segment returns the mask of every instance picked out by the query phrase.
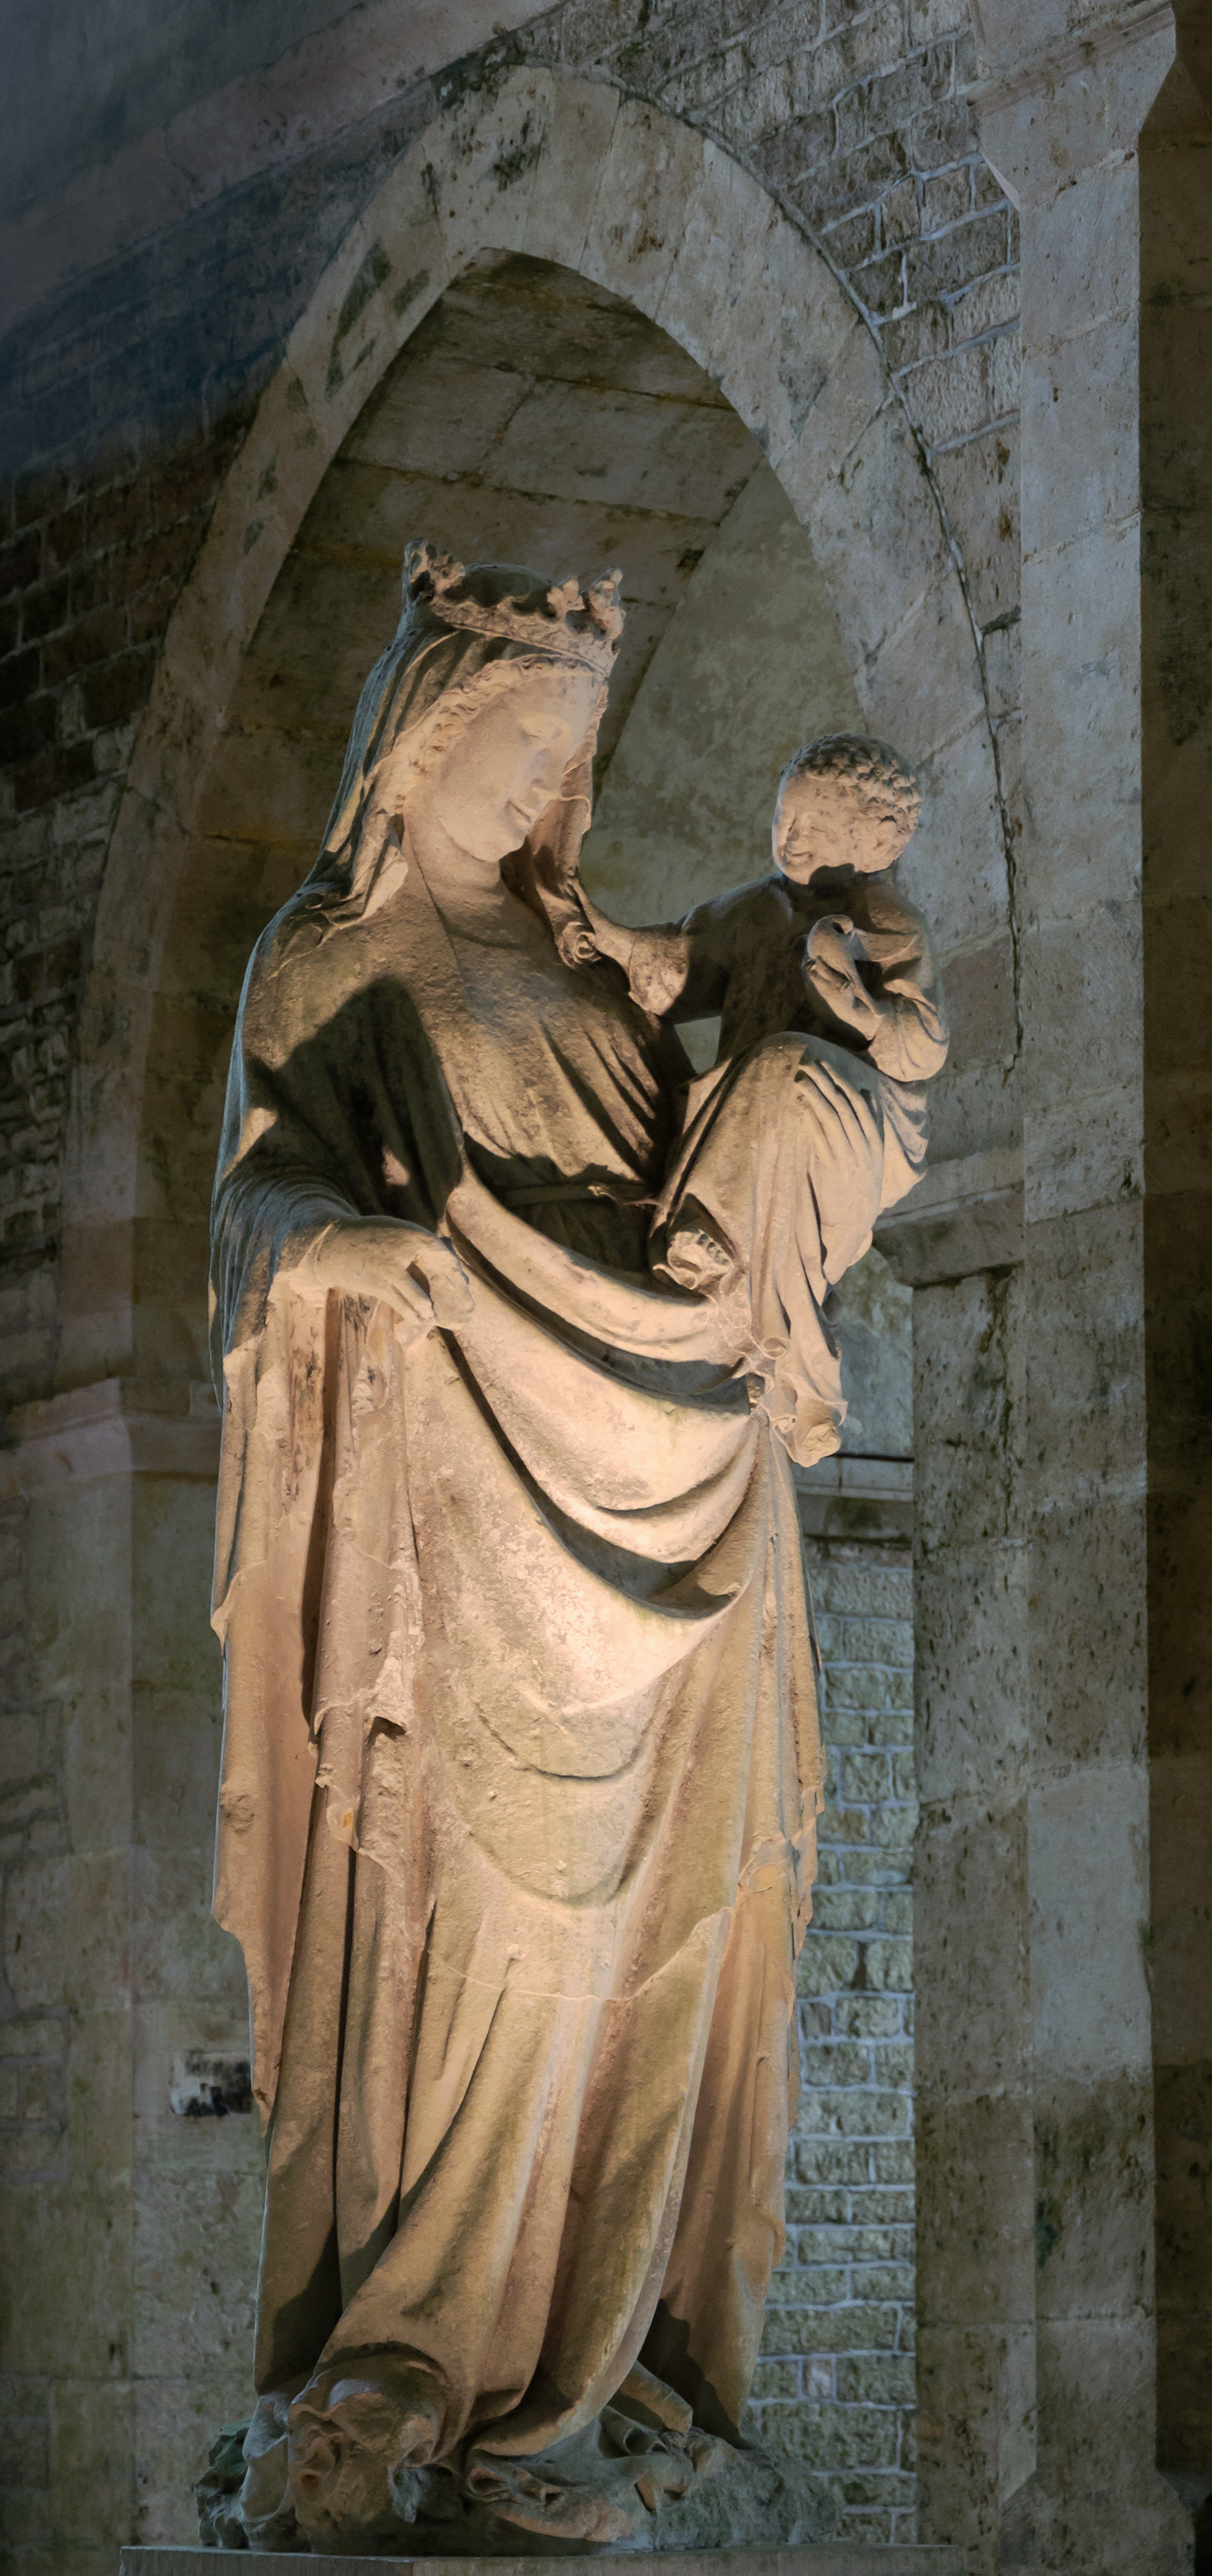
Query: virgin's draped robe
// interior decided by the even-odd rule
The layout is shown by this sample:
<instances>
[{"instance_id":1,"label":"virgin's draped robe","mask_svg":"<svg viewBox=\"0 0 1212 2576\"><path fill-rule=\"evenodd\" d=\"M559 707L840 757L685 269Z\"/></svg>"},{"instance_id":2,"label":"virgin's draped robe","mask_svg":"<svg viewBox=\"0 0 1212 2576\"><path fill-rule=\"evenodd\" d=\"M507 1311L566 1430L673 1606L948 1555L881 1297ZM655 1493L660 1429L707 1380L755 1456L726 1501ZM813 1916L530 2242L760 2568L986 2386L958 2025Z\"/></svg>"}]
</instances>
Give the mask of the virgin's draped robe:
<instances>
[{"instance_id":1,"label":"virgin's draped robe","mask_svg":"<svg viewBox=\"0 0 1212 2576\"><path fill-rule=\"evenodd\" d=\"M252 1990L256 2095L273 2121L256 2358L259 2390L293 2389L340 2355L396 2350L430 2379L443 2417L438 2460L469 2436L492 2453L527 2456L589 2424L640 2355L716 2431L734 2430L744 2405L783 2226L783 2166L795 2087L794 1960L807 1918L823 1775L806 1596L790 1463L771 1427L769 1346L757 1350L745 1294L691 1295L645 1271L645 1233L670 1153L668 1041L610 966L574 973L522 903L506 906L507 948L448 936L414 857L390 903L346 922L295 899L253 955L241 1008L215 1208L215 1331L225 1397L215 1622L225 1646L226 1712L216 1907L245 1948ZM804 1040L758 1051L718 1085L715 1168L734 1173L733 1248L797 1283L779 1306L786 1346L799 1296L823 1394L805 1396L802 1455L837 1445L819 1219L803 1175L813 1104L796 1090ZM404 1348L387 1306L318 1290L305 1257L318 1225L385 1213L449 1232L473 1281L471 1319Z\"/></svg>"}]
</instances>

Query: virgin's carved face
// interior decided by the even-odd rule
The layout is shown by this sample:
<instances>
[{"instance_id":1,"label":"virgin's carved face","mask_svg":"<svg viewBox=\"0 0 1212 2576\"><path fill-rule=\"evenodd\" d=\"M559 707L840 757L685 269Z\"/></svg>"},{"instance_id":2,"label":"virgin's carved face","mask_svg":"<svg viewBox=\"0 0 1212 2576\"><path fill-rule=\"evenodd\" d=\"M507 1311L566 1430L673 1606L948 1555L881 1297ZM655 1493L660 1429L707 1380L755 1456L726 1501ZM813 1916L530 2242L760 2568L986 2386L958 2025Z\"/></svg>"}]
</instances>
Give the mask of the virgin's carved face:
<instances>
[{"instance_id":1,"label":"virgin's carved face","mask_svg":"<svg viewBox=\"0 0 1212 2576\"><path fill-rule=\"evenodd\" d=\"M597 690L592 674L553 666L521 675L515 685L488 701L421 785L419 801L456 846L492 870L521 844L534 823L558 793L566 767L587 734L595 713Z\"/></svg>"}]
</instances>

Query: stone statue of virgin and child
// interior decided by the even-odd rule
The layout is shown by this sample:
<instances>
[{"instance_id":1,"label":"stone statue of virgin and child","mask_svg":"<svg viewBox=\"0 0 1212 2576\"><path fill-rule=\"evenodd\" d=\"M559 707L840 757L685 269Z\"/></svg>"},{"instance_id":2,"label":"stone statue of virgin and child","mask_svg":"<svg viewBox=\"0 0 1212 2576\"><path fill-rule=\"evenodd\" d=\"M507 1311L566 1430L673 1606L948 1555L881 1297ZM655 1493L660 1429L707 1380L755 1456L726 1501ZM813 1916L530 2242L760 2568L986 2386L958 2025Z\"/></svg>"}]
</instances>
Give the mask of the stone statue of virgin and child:
<instances>
[{"instance_id":1,"label":"stone statue of virgin and child","mask_svg":"<svg viewBox=\"0 0 1212 2576\"><path fill-rule=\"evenodd\" d=\"M823 1783L812 1636L792 1469L837 1449L844 1408L828 1295L923 1160L925 1086L946 1052L941 997L925 929L887 877L917 814L913 778L884 744L836 735L796 755L778 787L772 874L663 927L621 929L592 904L577 876L594 745L622 623L617 577L553 586L519 566L461 566L418 546L406 555L400 628L364 686L323 851L252 954L235 1039L213 1215L214 1357L224 1404L215 1623L224 1644L226 1713L215 1910L245 1948L268 2162L252 2422L218 2444L200 2494L205 2535L225 2546L434 2554L642 2549L821 2536L831 2527L824 2490L744 2441L740 2428L783 2233L783 2173L797 2077L793 2006ZM695 1078L676 1023L720 1012L718 1062Z\"/></svg>"}]
</instances>

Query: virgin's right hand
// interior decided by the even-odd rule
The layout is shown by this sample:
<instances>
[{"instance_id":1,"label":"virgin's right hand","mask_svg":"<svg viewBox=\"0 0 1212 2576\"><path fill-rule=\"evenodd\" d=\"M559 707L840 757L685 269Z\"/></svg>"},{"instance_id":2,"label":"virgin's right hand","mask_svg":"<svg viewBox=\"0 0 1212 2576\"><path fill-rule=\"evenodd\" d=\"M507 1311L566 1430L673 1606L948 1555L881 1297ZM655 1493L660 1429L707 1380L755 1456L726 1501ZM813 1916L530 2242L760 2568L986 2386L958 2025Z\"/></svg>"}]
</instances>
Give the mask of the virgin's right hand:
<instances>
[{"instance_id":1,"label":"virgin's right hand","mask_svg":"<svg viewBox=\"0 0 1212 2576\"><path fill-rule=\"evenodd\" d=\"M390 1306L406 1329L405 1339L413 1341L436 1329L455 1327L471 1315L472 1301L468 1278L451 1243L416 1224L389 1218L353 1218L330 1225L317 1238L307 1254L306 1271L317 1284L344 1294L381 1300Z\"/></svg>"}]
</instances>

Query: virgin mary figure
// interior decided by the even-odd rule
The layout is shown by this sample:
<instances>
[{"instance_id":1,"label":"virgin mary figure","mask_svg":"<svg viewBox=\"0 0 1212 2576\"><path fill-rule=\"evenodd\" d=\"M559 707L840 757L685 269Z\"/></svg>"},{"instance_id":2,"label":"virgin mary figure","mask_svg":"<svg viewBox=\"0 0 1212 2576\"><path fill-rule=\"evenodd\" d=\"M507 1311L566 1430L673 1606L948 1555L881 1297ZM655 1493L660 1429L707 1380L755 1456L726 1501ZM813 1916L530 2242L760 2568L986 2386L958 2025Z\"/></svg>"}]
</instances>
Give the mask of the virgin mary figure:
<instances>
[{"instance_id":1,"label":"virgin mary figure","mask_svg":"<svg viewBox=\"0 0 1212 2576\"><path fill-rule=\"evenodd\" d=\"M862 1246L878 1194L877 1112L843 1139L856 1214L824 1222L811 1166L838 1146L837 1105L799 1082L792 1126L761 1086L734 1090L735 1205L726 1266L688 1186L651 1235L689 1067L674 1036L581 936L571 874L588 815L589 765L621 622L614 580L553 588L523 567L459 565L410 548L399 631L366 682L320 861L256 946L240 1005L213 1213L215 1365L224 1403L215 1618L226 1662L216 1913L243 1944L251 1986L255 2093L269 2126L268 2186L257 2306L256 2407L236 2468L210 2480L211 2536L252 2547L576 2548L811 2536L812 2498L742 2443L740 2426L783 2232L783 2170L797 2078L792 2013L823 1778L810 1624L790 1460L836 1447L841 1404L826 1287Z\"/></svg>"}]
</instances>

